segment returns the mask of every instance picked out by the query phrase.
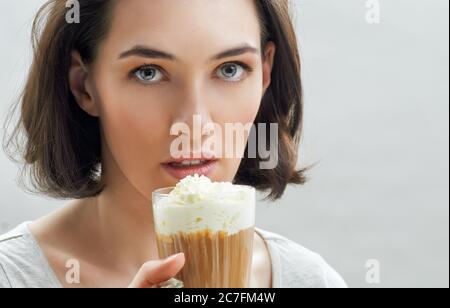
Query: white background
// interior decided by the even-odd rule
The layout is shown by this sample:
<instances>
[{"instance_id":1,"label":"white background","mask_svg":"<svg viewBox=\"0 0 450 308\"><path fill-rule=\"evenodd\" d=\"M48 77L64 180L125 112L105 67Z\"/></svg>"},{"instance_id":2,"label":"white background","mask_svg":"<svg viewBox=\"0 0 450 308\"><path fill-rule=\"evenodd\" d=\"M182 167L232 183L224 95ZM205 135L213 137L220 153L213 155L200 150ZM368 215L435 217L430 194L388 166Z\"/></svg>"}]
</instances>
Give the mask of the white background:
<instances>
[{"instance_id":1,"label":"white background","mask_svg":"<svg viewBox=\"0 0 450 308\"><path fill-rule=\"evenodd\" d=\"M300 163L307 164L320 160L320 164L310 173L311 180L306 186L289 189L283 199L275 204L260 203L257 218L259 227L282 234L323 255L328 262L338 270L352 287L449 287L449 228L448 195L449 163L448 20L449 2L445 0L381 0L381 24L366 23L366 0L294 0L296 8L294 13L302 58L305 93L305 126ZM17 96L23 84L30 58L29 30L33 15L43 0L0 0L0 115L3 120L9 107ZM0 157L0 233L25 220L32 220L59 207L65 203L27 194L18 188L15 180L18 168L1 152ZM373 285L366 283L366 262L371 259L379 260L381 267L381 284Z\"/></svg>"}]
</instances>

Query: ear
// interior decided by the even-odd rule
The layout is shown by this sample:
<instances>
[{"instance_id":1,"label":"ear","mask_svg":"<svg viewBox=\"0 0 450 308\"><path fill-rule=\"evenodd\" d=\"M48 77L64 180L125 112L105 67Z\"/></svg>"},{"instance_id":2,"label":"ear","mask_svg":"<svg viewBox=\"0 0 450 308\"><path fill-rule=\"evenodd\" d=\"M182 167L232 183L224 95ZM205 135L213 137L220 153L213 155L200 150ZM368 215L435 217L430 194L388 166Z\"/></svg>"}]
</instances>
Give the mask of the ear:
<instances>
[{"instance_id":1,"label":"ear","mask_svg":"<svg viewBox=\"0 0 450 308\"><path fill-rule=\"evenodd\" d=\"M276 50L276 46L274 42L269 41L266 45L264 52L263 59L263 94L265 93L269 86L271 82L271 77Z\"/></svg>"},{"instance_id":2,"label":"ear","mask_svg":"<svg viewBox=\"0 0 450 308\"><path fill-rule=\"evenodd\" d=\"M98 109L92 95L92 88L88 76L88 70L84 64L80 55L78 51L72 51L71 56L71 64L69 70L69 83L70 89L80 107L91 116L98 117L99 115Z\"/></svg>"}]
</instances>

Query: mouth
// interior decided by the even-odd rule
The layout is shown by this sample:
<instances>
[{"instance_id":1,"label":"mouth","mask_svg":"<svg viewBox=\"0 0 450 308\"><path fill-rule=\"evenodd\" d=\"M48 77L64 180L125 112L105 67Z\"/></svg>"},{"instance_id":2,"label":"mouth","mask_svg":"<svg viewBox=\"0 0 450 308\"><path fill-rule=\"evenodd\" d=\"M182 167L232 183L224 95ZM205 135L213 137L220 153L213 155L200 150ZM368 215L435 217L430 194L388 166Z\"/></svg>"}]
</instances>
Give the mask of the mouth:
<instances>
[{"instance_id":1,"label":"mouth","mask_svg":"<svg viewBox=\"0 0 450 308\"><path fill-rule=\"evenodd\" d=\"M180 180L190 175L194 175L195 174L209 176L216 166L218 161L217 159L182 159L180 160L175 160L167 162L161 164L164 169L172 176L179 180Z\"/></svg>"}]
</instances>

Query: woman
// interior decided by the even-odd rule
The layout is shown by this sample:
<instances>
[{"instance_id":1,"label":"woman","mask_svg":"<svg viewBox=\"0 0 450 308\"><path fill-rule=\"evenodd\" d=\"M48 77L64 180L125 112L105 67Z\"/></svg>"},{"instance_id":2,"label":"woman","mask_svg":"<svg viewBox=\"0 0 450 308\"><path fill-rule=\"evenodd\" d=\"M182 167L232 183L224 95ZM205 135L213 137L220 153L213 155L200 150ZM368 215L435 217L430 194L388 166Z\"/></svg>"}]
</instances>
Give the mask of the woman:
<instances>
[{"instance_id":1,"label":"woman","mask_svg":"<svg viewBox=\"0 0 450 308\"><path fill-rule=\"evenodd\" d=\"M8 146L23 128L25 139L23 156L30 172L29 179L36 190L50 196L72 199L65 207L33 222L25 222L0 238L0 287L155 287L176 275L184 265L183 253L159 261L150 208L152 190L175 185L183 174L201 173L207 169L210 179L250 185L267 192L272 199L280 198L288 184L304 184L306 169L296 171L297 151L302 123L302 105L299 56L287 0L184 1L146 0L79 0L79 11L69 11L64 0L52 0L40 10L34 24L34 59L21 100L21 117ZM195 115L201 115L202 123L274 123L278 124L278 162L273 169L260 169L261 157L251 158L248 154L224 159L219 152L190 166L177 166L169 150L175 137L170 134L171 126L178 122L188 123L192 128ZM343 280L322 258L282 236L258 229L255 233L254 257L251 273L251 287L345 287ZM73 283L69 272L73 259L80 270L80 280ZM233 145L247 154L247 138ZM190 162L205 150L201 146L190 153ZM69 22L70 18L78 13L80 22Z\"/></svg>"}]
</instances>

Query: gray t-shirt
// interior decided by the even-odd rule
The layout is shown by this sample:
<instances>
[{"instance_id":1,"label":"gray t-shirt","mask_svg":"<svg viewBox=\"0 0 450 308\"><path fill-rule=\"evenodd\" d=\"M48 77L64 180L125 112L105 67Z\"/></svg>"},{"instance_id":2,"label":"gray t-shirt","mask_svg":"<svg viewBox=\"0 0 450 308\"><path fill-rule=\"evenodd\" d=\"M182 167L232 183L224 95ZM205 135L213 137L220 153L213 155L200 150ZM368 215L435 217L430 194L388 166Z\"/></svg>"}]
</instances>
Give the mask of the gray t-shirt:
<instances>
[{"instance_id":1,"label":"gray t-shirt","mask_svg":"<svg viewBox=\"0 0 450 308\"><path fill-rule=\"evenodd\" d=\"M272 284L274 288L345 288L346 284L339 274L325 262L321 256L277 234L257 229L258 233L263 237L268 247L272 263ZM62 286L39 246L36 240L27 227L29 222L24 222L11 231L0 236L0 288L61 288Z\"/></svg>"}]
</instances>

